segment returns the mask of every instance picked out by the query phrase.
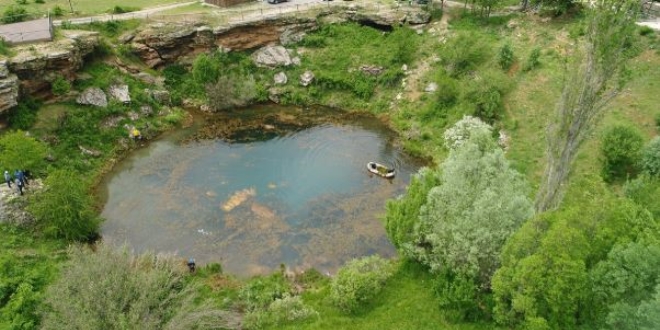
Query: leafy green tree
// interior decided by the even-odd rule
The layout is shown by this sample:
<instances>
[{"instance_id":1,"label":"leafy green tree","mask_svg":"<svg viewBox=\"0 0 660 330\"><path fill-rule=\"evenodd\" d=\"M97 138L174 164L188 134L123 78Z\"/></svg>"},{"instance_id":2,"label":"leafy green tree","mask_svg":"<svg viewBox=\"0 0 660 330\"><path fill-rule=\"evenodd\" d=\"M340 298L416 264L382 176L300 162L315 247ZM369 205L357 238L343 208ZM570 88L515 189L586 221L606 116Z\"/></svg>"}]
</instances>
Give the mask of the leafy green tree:
<instances>
[{"instance_id":1,"label":"leafy green tree","mask_svg":"<svg viewBox=\"0 0 660 330\"><path fill-rule=\"evenodd\" d=\"M634 35L636 18L639 12L640 1L636 0L602 0L595 1L589 11L585 38L584 42L577 42L572 58L566 68L564 88L557 104L555 114L547 127L547 162L543 179L536 198L536 211L541 212L558 207L562 200L569 177L570 169L582 144L599 122L608 104L622 89L625 75L625 64L628 58L627 49Z\"/></svg>"},{"instance_id":2,"label":"leafy green tree","mask_svg":"<svg viewBox=\"0 0 660 330\"><path fill-rule=\"evenodd\" d=\"M624 186L624 191L625 195L639 205L647 209L652 214L655 219L660 219L660 201L656 196L660 196L660 178L653 177L645 173L632 180L627 182Z\"/></svg>"},{"instance_id":3,"label":"leafy green tree","mask_svg":"<svg viewBox=\"0 0 660 330\"><path fill-rule=\"evenodd\" d=\"M642 149L641 154L641 166L642 170L654 176L660 176L660 137L655 137Z\"/></svg>"},{"instance_id":4,"label":"leafy green tree","mask_svg":"<svg viewBox=\"0 0 660 330\"><path fill-rule=\"evenodd\" d=\"M331 282L331 289L330 298L336 306L345 312L352 312L357 311L358 307L374 298L383 288L387 279L393 274L393 268L390 262L376 255L355 259L349 262L341 268Z\"/></svg>"},{"instance_id":5,"label":"leafy green tree","mask_svg":"<svg viewBox=\"0 0 660 330\"><path fill-rule=\"evenodd\" d=\"M38 173L45 168L45 159L47 151L46 146L41 142L37 140L25 132L18 130L4 134L0 139L0 163L8 170L25 169L30 170L34 173Z\"/></svg>"},{"instance_id":6,"label":"leafy green tree","mask_svg":"<svg viewBox=\"0 0 660 330\"><path fill-rule=\"evenodd\" d=\"M73 246L70 250L70 261L58 280L46 290L45 297L47 307L43 309L42 329L226 329L238 328L239 319L234 313L214 308L200 299L197 289L186 281L187 270L181 261L171 256L149 254L135 255L126 249L116 250L107 245L101 244L92 249L87 246Z\"/></svg>"},{"instance_id":7,"label":"leafy green tree","mask_svg":"<svg viewBox=\"0 0 660 330\"><path fill-rule=\"evenodd\" d=\"M475 278L484 287L489 287L490 277L499 265L499 255L501 247L509 236L527 219L533 215L532 203L527 196L528 188L522 176L511 168L502 151L497 145L490 134L472 132L469 139L451 151L441 168L441 184L429 191L427 203L421 209L419 221L415 229L416 239L410 248L417 259L430 266L433 271L441 271L446 268L463 275Z\"/></svg>"},{"instance_id":8,"label":"leafy green tree","mask_svg":"<svg viewBox=\"0 0 660 330\"><path fill-rule=\"evenodd\" d=\"M494 315L498 323L509 326L526 326L531 322L541 326L545 324L551 328L573 328L597 319L598 304L592 298L590 273L593 267L606 258L613 246L633 241L649 232L658 232L657 224L644 209L628 200L614 196L598 178L585 177L580 179L569 196L571 201L570 205L560 210L541 214L525 224L507 243L501 255L502 267L493 275L492 285L495 301Z\"/></svg>"},{"instance_id":9,"label":"leafy green tree","mask_svg":"<svg viewBox=\"0 0 660 330\"><path fill-rule=\"evenodd\" d=\"M41 227L46 235L69 240L88 240L96 235L100 220L93 207L94 200L87 190L87 185L80 178L79 174L66 170L58 170L49 174L45 182L45 189L34 195L28 207L28 211L34 215L37 225Z\"/></svg>"},{"instance_id":10,"label":"leafy green tree","mask_svg":"<svg viewBox=\"0 0 660 330\"><path fill-rule=\"evenodd\" d=\"M412 243L415 224L418 220L420 209L426 203L428 192L440 183L438 176L434 171L428 168L422 168L418 173L413 176L405 194L397 199L387 201L387 210L385 218L386 224L386 230L391 241L397 248L401 248L403 245Z\"/></svg>"},{"instance_id":11,"label":"leafy green tree","mask_svg":"<svg viewBox=\"0 0 660 330\"><path fill-rule=\"evenodd\" d=\"M633 126L627 125L616 125L605 130L601 142L602 164L603 177L608 181L629 176L634 175L638 172L636 167L639 162L640 156L640 151L643 145L643 138L641 132Z\"/></svg>"}]
</instances>

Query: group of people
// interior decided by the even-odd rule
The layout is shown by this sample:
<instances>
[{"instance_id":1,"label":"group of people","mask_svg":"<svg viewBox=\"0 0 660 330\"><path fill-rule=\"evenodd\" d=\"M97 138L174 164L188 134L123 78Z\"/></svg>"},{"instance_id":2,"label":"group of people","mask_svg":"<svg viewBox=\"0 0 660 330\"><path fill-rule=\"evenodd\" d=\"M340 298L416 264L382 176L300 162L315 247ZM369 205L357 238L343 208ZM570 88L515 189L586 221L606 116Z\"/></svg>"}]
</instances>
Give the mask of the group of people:
<instances>
[{"instance_id":1,"label":"group of people","mask_svg":"<svg viewBox=\"0 0 660 330\"><path fill-rule=\"evenodd\" d=\"M4 173L4 177L7 184L10 189L12 188L12 183L14 183L20 195L23 195L23 190L28 183L28 179L29 173L28 171L20 170L14 170L13 178L9 171L5 170Z\"/></svg>"}]
</instances>

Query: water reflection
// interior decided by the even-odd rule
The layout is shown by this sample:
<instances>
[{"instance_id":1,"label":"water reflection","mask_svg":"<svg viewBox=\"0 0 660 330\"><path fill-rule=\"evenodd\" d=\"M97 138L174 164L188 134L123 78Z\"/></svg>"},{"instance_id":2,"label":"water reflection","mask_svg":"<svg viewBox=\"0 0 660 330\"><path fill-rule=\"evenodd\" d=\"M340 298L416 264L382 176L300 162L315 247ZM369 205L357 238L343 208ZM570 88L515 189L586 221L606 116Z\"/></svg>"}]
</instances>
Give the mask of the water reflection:
<instances>
[{"instance_id":1,"label":"water reflection","mask_svg":"<svg viewBox=\"0 0 660 330\"><path fill-rule=\"evenodd\" d=\"M411 173L417 170L419 163L403 154L392 144L393 134L373 118L352 118L300 129L268 140L245 143L231 143L218 139L193 139L181 144L181 136L173 136L157 141L137 152L117 167L104 184L107 191L107 201L101 215L107 219L102 228L104 239L118 242L125 241L138 250L177 251L183 257L193 256L200 262L220 261L228 272L241 275L263 274L278 268L282 263L294 269L316 268L322 271L334 272L339 265L352 258L376 253L390 258L396 252L387 239L379 216L383 214L386 200L404 192ZM392 181L369 175L365 167L367 162L374 160L395 164L398 174Z\"/></svg>"}]
</instances>

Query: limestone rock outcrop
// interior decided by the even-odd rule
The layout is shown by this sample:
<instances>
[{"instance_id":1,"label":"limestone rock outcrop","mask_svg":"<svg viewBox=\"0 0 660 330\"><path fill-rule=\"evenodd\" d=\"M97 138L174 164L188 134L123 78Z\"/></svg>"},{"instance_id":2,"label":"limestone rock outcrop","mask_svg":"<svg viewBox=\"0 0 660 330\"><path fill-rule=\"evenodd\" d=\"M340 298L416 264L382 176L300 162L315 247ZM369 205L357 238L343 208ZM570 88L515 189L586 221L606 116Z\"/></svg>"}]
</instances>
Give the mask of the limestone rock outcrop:
<instances>
[{"instance_id":1,"label":"limestone rock outcrop","mask_svg":"<svg viewBox=\"0 0 660 330\"><path fill-rule=\"evenodd\" d=\"M131 98L129 93L129 89L128 85L124 84L114 84L116 85L111 85L108 90L108 93L110 97L122 103L127 104L131 102Z\"/></svg>"},{"instance_id":2,"label":"limestone rock outcrop","mask_svg":"<svg viewBox=\"0 0 660 330\"><path fill-rule=\"evenodd\" d=\"M301 37L302 32L317 29L317 24L315 20L308 18L279 17L250 22L245 22L213 28L205 25L201 26L197 23L161 23L149 25L135 35L130 44L134 53L138 56L150 67L154 68L195 56L200 53L220 49L228 49L238 51L256 49L281 42L281 36L285 32L285 40L294 41Z\"/></svg>"},{"instance_id":3,"label":"limestone rock outcrop","mask_svg":"<svg viewBox=\"0 0 660 330\"><path fill-rule=\"evenodd\" d=\"M279 72L274 75L274 83L277 85L282 85L287 83L288 79L287 74L286 76L285 72Z\"/></svg>"},{"instance_id":4,"label":"limestone rock outcrop","mask_svg":"<svg viewBox=\"0 0 660 330\"><path fill-rule=\"evenodd\" d=\"M75 72L82 67L84 57L92 53L94 49L98 44L98 33L86 31L61 30L63 38L53 42L30 45L26 45L14 47L15 55L7 59L7 66L10 72L16 75L20 82L20 95L27 94L38 97L50 95L51 83L57 76L61 76L68 80L74 80Z\"/></svg>"},{"instance_id":5,"label":"limestone rock outcrop","mask_svg":"<svg viewBox=\"0 0 660 330\"><path fill-rule=\"evenodd\" d=\"M85 105L91 105L101 107L107 107L108 101L107 103L107 98L104 92L100 88L96 87L90 87L83 91L78 97L76 101L78 104Z\"/></svg>"},{"instance_id":6,"label":"limestone rock outcrop","mask_svg":"<svg viewBox=\"0 0 660 330\"><path fill-rule=\"evenodd\" d=\"M274 68L275 67L284 66L288 66L292 64L292 60L288 51L284 47L280 46L267 46L258 50L252 54L252 58L254 62L257 66Z\"/></svg>"},{"instance_id":7,"label":"limestone rock outcrop","mask_svg":"<svg viewBox=\"0 0 660 330\"><path fill-rule=\"evenodd\" d=\"M0 61L0 112L4 112L17 105L19 85L18 78L15 74L10 74L8 68L7 70L6 61Z\"/></svg>"}]
</instances>

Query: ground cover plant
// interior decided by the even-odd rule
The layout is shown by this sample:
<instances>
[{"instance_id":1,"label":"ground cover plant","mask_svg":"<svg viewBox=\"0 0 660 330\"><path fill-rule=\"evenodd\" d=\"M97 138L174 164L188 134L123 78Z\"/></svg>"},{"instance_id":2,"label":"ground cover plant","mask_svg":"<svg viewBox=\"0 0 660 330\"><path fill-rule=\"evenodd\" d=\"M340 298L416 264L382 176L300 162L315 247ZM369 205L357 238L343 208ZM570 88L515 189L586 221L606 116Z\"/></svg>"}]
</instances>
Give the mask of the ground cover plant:
<instances>
[{"instance_id":1,"label":"ground cover plant","mask_svg":"<svg viewBox=\"0 0 660 330\"><path fill-rule=\"evenodd\" d=\"M14 0L0 0L0 8L6 8L13 5L22 9L29 13L39 16L43 15L57 7L62 9L66 15L70 15L72 9L76 15L80 15L101 14L111 12L115 7L131 9L152 7L174 3L179 1L173 0L118 0L110 2L87 0L48 0L40 1L26 0L25 3L18 3Z\"/></svg>"}]
</instances>

